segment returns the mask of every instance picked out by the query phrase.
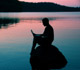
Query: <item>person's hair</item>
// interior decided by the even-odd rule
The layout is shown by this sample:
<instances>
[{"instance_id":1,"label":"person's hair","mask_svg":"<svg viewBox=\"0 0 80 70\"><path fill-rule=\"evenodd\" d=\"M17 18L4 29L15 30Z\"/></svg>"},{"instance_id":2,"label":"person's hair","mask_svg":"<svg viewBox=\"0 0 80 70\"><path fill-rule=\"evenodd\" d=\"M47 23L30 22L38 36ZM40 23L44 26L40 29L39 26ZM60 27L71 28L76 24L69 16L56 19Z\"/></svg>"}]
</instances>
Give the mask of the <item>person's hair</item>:
<instances>
[{"instance_id":1,"label":"person's hair","mask_svg":"<svg viewBox=\"0 0 80 70\"><path fill-rule=\"evenodd\" d=\"M48 23L49 23L49 19L47 18L43 18L42 21Z\"/></svg>"}]
</instances>

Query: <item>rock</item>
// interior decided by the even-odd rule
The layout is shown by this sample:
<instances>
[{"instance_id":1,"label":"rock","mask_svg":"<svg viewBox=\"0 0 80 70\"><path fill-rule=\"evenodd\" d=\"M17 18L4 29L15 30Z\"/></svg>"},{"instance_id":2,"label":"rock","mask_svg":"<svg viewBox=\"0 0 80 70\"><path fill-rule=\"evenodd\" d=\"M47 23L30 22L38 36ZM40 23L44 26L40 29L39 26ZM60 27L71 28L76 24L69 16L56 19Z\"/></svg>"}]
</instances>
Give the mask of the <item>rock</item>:
<instances>
[{"instance_id":1,"label":"rock","mask_svg":"<svg viewBox=\"0 0 80 70\"><path fill-rule=\"evenodd\" d=\"M50 69L59 69L65 67L67 63L67 61L63 54L54 46L52 45L48 45L50 46L38 46L34 51L30 58L30 61L32 68L35 68L42 69L40 68L44 69L42 68L47 69L45 68Z\"/></svg>"}]
</instances>

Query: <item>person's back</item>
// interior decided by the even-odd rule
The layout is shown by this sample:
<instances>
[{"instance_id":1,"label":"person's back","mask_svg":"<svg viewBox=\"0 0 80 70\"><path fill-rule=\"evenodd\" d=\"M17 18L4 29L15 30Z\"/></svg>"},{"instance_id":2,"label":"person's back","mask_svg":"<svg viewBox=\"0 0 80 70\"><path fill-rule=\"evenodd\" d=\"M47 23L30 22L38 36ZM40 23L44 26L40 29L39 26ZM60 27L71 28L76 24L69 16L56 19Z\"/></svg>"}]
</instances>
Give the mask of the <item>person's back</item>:
<instances>
[{"instance_id":1,"label":"person's back","mask_svg":"<svg viewBox=\"0 0 80 70\"><path fill-rule=\"evenodd\" d=\"M42 21L44 26L46 27L44 31L43 36L46 37L45 43L47 44L51 44L53 42L54 38L54 31L52 27L49 23L49 22L48 18L44 18Z\"/></svg>"},{"instance_id":2,"label":"person's back","mask_svg":"<svg viewBox=\"0 0 80 70\"><path fill-rule=\"evenodd\" d=\"M54 38L54 31L52 27L53 26L48 25L48 27L47 25L43 34L45 37L46 35L46 40L49 41L47 42L51 44L53 42Z\"/></svg>"}]
</instances>

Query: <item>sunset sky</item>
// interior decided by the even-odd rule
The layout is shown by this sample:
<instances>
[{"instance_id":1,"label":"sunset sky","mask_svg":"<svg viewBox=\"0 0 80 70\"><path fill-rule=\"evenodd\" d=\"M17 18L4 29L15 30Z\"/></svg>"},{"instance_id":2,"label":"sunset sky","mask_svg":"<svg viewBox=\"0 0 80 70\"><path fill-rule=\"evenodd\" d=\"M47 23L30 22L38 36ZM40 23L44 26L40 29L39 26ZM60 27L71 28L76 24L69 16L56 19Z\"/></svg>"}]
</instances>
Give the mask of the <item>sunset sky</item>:
<instances>
[{"instance_id":1,"label":"sunset sky","mask_svg":"<svg viewBox=\"0 0 80 70\"><path fill-rule=\"evenodd\" d=\"M32 2L52 2L63 5L69 6L80 7L80 0L19 0L19 1Z\"/></svg>"}]
</instances>

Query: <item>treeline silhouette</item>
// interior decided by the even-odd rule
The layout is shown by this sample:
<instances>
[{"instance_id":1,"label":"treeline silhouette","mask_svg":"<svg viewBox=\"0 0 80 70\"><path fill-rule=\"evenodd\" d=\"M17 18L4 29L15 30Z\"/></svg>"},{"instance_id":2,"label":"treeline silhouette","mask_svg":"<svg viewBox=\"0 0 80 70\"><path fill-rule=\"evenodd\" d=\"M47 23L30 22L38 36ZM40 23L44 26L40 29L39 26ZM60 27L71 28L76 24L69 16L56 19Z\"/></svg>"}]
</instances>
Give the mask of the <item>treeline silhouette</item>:
<instances>
[{"instance_id":1,"label":"treeline silhouette","mask_svg":"<svg viewBox=\"0 0 80 70\"><path fill-rule=\"evenodd\" d=\"M17 0L1 0L0 3L0 12L20 12L21 11L21 7L22 7L20 2Z\"/></svg>"},{"instance_id":2,"label":"treeline silhouette","mask_svg":"<svg viewBox=\"0 0 80 70\"><path fill-rule=\"evenodd\" d=\"M69 7L61 5L55 4L56 3L44 2L35 3L29 2L21 2L22 7L22 11L27 12L62 12L63 10L63 12L67 11L65 12L70 11L80 11L80 7L75 7L77 8L73 7Z\"/></svg>"},{"instance_id":3,"label":"treeline silhouette","mask_svg":"<svg viewBox=\"0 0 80 70\"><path fill-rule=\"evenodd\" d=\"M17 18L0 18L0 29L3 28L8 28L10 25L15 24L19 22L19 19Z\"/></svg>"},{"instance_id":4,"label":"treeline silhouette","mask_svg":"<svg viewBox=\"0 0 80 70\"><path fill-rule=\"evenodd\" d=\"M65 12L72 11L80 11L80 7L69 7L61 5L55 4L56 3L46 2L41 2L37 3L29 2L21 2L18 0L1 0L0 3L0 12L63 12L67 11Z\"/></svg>"}]
</instances>

